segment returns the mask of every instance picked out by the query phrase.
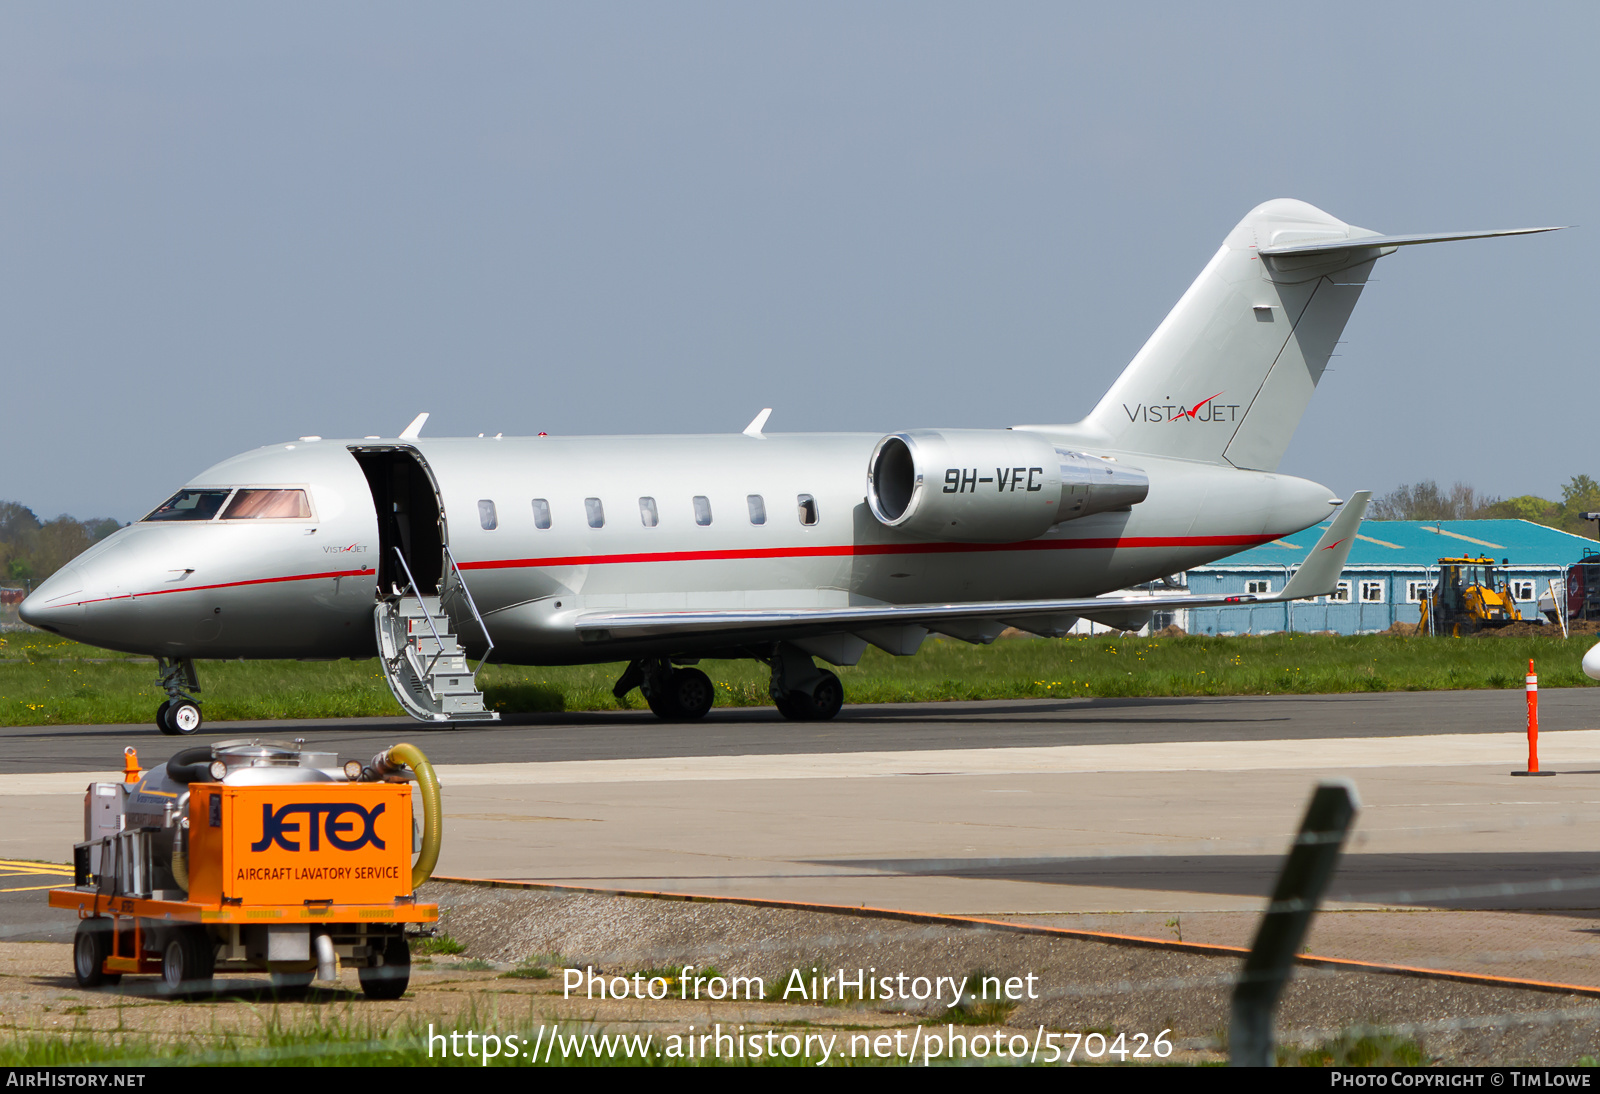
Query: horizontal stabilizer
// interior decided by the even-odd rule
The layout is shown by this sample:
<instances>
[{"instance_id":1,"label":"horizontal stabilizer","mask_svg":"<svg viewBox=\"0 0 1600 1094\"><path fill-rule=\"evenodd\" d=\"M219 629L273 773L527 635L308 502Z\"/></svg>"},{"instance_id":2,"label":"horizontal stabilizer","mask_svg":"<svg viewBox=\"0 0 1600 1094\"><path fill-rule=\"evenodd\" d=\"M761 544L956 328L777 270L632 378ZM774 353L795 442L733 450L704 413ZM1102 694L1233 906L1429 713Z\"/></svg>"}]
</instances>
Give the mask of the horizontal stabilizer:
<instances>
[{"instance_id":1,"label":"horizontal stabilizer","mask_svg":"<svg viewBox=\"0 0 1600 1094\"><path fill-rule=\"evenodd\" d=\"M1358 248L1393 248L1420 244L1539 233L1560 230L1562 226L1447 233L1428 233L1397 235L1375 235L1333 240L1309 241L1302 243L1290 243L1261 248L1258 253L1270 257L1316 254Z\"/></svg>"},{"instance_id":2,"label":"horizontal stabilizer","mask_svg":"<svg viewBox=\"0 0 1600 1094\"><path fill-rule=\"evenodd\" d=\"M1346 503L1299 568L1275 600L1291 600L1330 595L1334 592L1371 497L1371 491L1359 491Z\"/></svg>"}]
</instances>

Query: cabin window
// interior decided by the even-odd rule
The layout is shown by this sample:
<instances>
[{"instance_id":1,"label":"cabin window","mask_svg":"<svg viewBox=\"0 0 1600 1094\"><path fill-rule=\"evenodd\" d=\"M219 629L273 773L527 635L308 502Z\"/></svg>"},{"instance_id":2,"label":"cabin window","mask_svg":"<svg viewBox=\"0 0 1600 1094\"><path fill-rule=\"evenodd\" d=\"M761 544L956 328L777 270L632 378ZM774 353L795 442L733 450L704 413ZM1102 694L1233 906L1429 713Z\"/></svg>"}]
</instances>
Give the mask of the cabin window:
<instances>
[{"instance_id":1,"label":"cabin window","mask_svg":"<svg viewBox=\"0 0 1600 1094\"><path fill-rule=\"evenodd\" d=\"M1352 599L1351 592L1352 590L1350 581L1339 581L1334 592L1328 598L1330 602L1339 603L1349 603Z\"/></svg>"},{"instance_id":2,"label":"cabin window","mask_svg":"<svg viewBox=\"0 0 1600 1094\"><path fill-rule=\"evenodd\" d=\"M547 499L537 498L532 500L532 504L535 526L539 529L549 529L551 525L551 513L549 504Z\"/></svg>"},{"instance_id":3,"label":"cabin window","mask_svg":"<svg viewBox=\"0 0 1600 1094\"><path fill-rule=\"evenodd\" d=\"M1434 586L1434 582L1426 580L1422 581L1407 581L1406 603L1414 604L1419 603L1428 598Z\"/></svg>"},{"instance_id":4,"label":"cabin window","mask_svg":"<svg viewBox=\"0 0 1600 1094\"><path fill-rule=\"evenodd\" d=\"M656 527L659 522L658 508L655 499L651 497L640 497L639 502L641 521L644 527Z\"/></svg>"},{"instance_id":5,"label":"cabin window","mask_svg":"<svg viewBox=\"0 0 1600 1094\"><path fill-rule=\"evenodd\" d=\"M747 500L750 520L753 525L764 525L766 521L766 512L762 495L748 495Z\"/></svg>"},{"instance_id":6,"label":"cabin window","mask_svg":"<svg viewBox=\"0 0 1600 1094\"><path fill-rule=\"evenodd\" d=\"M300 489L239 489L221 516L224 520L243 519L294 519L309 520L313 516L305 491Z\"/></svg>"},{"instance_id":7,"label":"cabin window","mask_svg":"<svg viewBox=\"0 0 1600 1094\"><path fill-rule=\"evenodd\" d=\"M705 496L694 496L693 503L696 524L702 526L709 526L712 522L712 514L709 499Z\"/></svg>"},{"instance_id":8,"label":"cabin window","mask_svg":"<svg viewBox=\"0 0 1600 1094\"><path fill-rule=\"evenodd\" d=\"M797 498L797 509L800 523L805 526L813 526L817 524L818 520L817 504L814 497L808 494L799 494Z\"/></svg>"},{"instance_id":9,"label":"cabin window","mask_svg":"<svg viewBox=\"0 0 1600 1094\"><path fill-rule=\"evenodd\" d=\"M1519 601L1531 601L1536 599L1536 588L1535 581L1519 579L1510 582L1512 598Z\"/></svg>"},{"instance_id":10,"label":"cabin window","mask_svg":"<svg viewBox=\"0 0 1600 1094\"><path fill-rule=\"evenodd\" d=\"M478 501L478 509L481 527L485 530L495 530L497 526L497 515L495 503L491 500L484 499Z\"/></svg>"},{"instance_id":11,"label":"cabin window","mask_svg":"<svg viewBox=\"0 0 1600 1094\"><path fill-rule=\"evenodd\" d=\"M588 525L592 528L602 528L605 520L602 501L595 497L585 498L585 505Z\"/></svg>"},{"instance_id":12,"label":"cabin window","mask_svg":"<svg viewBox=\"0 0 1600 1094\"><path fill-rule=\"evenodd\" d=\"M230 493L228 489L215 490L182 490L145 517L144 521L172 521L209 520L214 517Z\"/></svg>"},{"instance_id":13,"label":"cabin window","mask_svg":"<svg viewBox=\"0 0 1600 1094\"><path fill-rule=\"evenodd\" d=\"M1271 584L1270 580L1249 580L1247 583L1247 593L1252 594L1269 594L1271 591Z\"/></svg>"},{"instance_id":14,"label":"cabin window","mask_svg":"<svg viewBox=\"0 0 1600 1094\"><path fill-rule=\"evenodd\" d=\"M1361 601L1365 603L1383 603L1385 599L1385 582L1380 580L1362 581L1360 589Z\"/></svg>"}]
</instances>

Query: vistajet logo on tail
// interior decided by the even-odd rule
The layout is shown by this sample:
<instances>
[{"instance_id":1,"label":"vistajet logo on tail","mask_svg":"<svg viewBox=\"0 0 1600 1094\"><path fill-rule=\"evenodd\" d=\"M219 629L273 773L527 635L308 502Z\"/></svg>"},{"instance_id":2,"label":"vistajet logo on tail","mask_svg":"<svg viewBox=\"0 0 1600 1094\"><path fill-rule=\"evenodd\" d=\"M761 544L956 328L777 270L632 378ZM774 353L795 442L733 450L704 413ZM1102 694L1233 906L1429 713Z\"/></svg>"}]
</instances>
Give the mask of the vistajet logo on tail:
<instances>
[{"instance_id":1,"label":"vistajet logo on tail","mask_svg":"<svg viewBox=\"0 0 1600 1094\"><path fill-rule=\"evenodd\" d=\"M1190 406L1173 403L1122 405L1130 421L1157 424L1187 421L1204 423L1217 422L1235 422L1239 420L1238 412L1243 406L1236 404L1222 404L1217 402L1225 393L1219 392Z\"/></svg>"}]
</instances>

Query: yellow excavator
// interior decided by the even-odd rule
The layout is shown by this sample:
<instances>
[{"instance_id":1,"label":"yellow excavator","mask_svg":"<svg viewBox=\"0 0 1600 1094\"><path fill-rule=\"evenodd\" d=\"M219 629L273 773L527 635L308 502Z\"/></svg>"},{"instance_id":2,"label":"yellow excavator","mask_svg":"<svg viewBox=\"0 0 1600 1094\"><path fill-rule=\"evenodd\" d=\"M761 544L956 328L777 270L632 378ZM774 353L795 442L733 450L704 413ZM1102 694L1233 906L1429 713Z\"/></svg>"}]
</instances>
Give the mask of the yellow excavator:
<instances>
[{"instance_id":1,"label":"yellow excavator","mask_svg":"<svg viewBox=\"0 0 1600 1094\"><path fill-rule=\"evenodd\" d=\"M1505 626L1522 618L1507 581L1493 559L1486 557L1438 558L1439 577L1423 603L1417 633L1456 636L1469 635L1485 629Z\"/></svg>"}]
</instances>

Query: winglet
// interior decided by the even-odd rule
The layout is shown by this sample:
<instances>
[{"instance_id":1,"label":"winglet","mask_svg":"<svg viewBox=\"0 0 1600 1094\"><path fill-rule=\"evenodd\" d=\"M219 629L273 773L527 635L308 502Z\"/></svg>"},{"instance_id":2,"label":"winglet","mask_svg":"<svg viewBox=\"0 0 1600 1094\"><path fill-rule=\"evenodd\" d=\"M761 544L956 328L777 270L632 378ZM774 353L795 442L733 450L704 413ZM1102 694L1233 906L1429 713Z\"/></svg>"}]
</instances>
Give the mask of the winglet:
<instances>
[{"instance_id":1,"label":"winglet","mask_svg":"<svg viewBox=\"0 0 1600 1094\"><path fill-rule=\"evenodd\" d=\"M759 439L764 439L763 431L766 423L772 412L772 408L763 408L743 431L744 435Z\"/></svg>"},{"instance_id":2,"label":"winglet","mask_svg":"<svg viewBox=\"0 0 1600 1094\"><path fill-rule=\"evenodd\" d=\"M1282 591L1269 599L1276 601L1295 600L1333 594L1371 497L1371 491L1359 491L1352 495Z\"/></svg>"},{"instance_id":3,"label":"winglet","mask_svg":"<svg viewBox=\"0 0 1600 1094\"><path fill-rule=\"evenodd\" d=\"M429 412L421 412L399 435L399 439L418 439L422 428L429 417Z\"/></svg>"}]
</instances>

